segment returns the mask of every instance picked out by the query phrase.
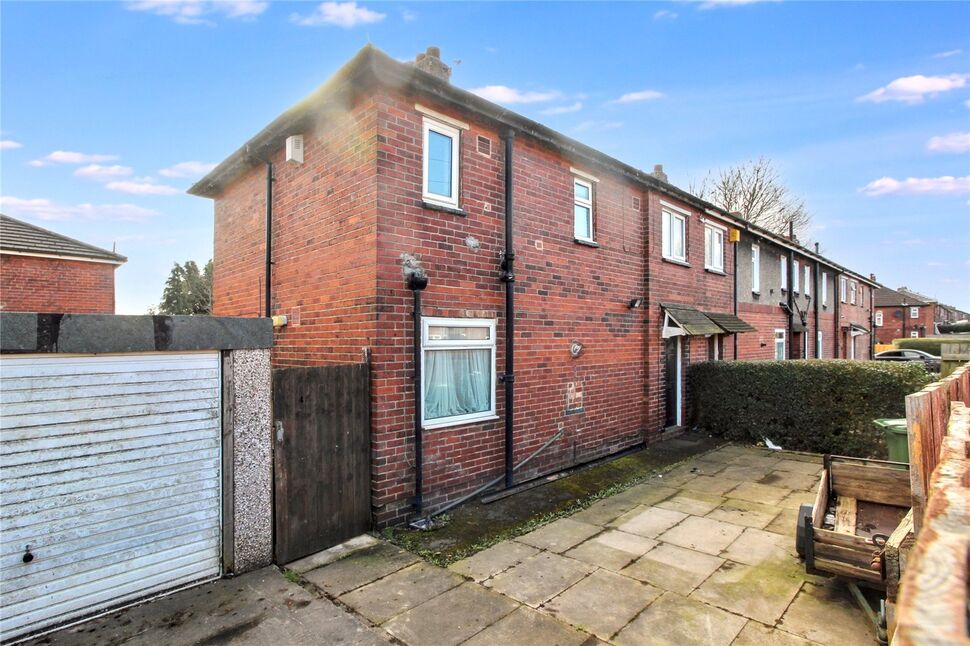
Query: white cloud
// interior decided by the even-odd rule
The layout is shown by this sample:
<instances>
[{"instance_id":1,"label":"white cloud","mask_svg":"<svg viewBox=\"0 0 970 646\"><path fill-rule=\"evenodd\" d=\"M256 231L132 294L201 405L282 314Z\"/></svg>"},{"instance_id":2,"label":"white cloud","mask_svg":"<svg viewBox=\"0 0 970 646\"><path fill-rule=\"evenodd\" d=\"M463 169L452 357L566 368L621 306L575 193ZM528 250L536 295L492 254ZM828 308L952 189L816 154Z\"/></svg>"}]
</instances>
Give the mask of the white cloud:
<instances>
[{"instance_id":1,"label":"white cloud","mask_svg":"<svg viewBox=\"0 0 970 646\"><path fill-rule=\"evenodd\" d=\"M184 161L176 164L170 167L162 169L158 171L159 175L171 178L197 178L205 175L218 165L214 163L208 163L197 161Z\"/></svg>"},{"instance_id":2,"label":"white cloud","mask_svg":"<svg viewBox=\"0 0 970 646\"><path fill-rule=\"evenodd\" d=\"M663 9L665 10L657 10L653 15L653 20L656 21L666 20L670 21L678 19L678 14L675 12Z\"/></svg>"},{"instance_id":3,"label":"white cloud","mask_svg":"<svg viewBox=\"0 0 970 646\"><path fill-rule=\"evenodd\" d=\"M108 181L120 177L126 177L131 175L133 170L129 167L118 165L104 166L96 164L91 164L77 169L74 173L75 176L98 181Z\"/></svg>"},{"instance_id":4,"label":"white cloud","mask_svg":"<svg viewBox=\"0 0 970 646\"><path fill-rule=\"evenodd\" d=\"M106 220L141 221L160 214L156 211L131 204L92 204L88 203L73 205L59 204L45 198L24 199L11 196L0 196L0 205L4 212L12 216L48 221L82 220Z\"/></svg>"},{"instance_id":5,"label":"white cloud","mask_svg":"<svg viewBox=\"0 0 970 646\"><path fill-rule=\"evenodd\" d=\"M519 103L523 104L543 102L554 100L561 97L561 93L555 90L549 91L522 91L502 85L489 85L470 90L472 93L492 102L506 104L514 104Z\"/></svg>"},{"instance_id":6,"label":"white cloud","mask_svg":"<svg viewBox=\"0 0 970 646\"><path fill-rule=\"evenodd\" d=\"M417 14L409 10L402 10L401 15L402 19L406 22L413 22L418 18Z\"/></svg>"},{"instance_id":7,"label":"white cloud","mask_svg":"<svg viewBox=\"0 0 970 646\"><path fill-rule=\"evenodd\" d=\"M158 184L150 177L137 177L127 181L113 181L108 183L105 187L109 190L138 195L153 195L158 196L171 195L180 193L179 189L166 185Z\"/></svg>"},{"instance_id":8,"label":"white cloud","mask_svg":"<svg viewBox=\"0 0 970 646\"><path fill-rule=\"evenodd\" d=\"M963 153L970 152L970 132L955 132L940 136L933 136L927 143L927 149L933 152L948 153Z\"/></svg>"},{"instance_id":9,"label":"white cloud","mask_svg":"<svg viewBox=\"0 0 970 646\"><path fill-rule=\"evenodd\" d=\"M640 91L634 92L624 94L610 103L625 104L639 102L656 100L664 97L663 93L653 90L644 90Z\"/></svg>"},{"instance_id":10,"label":"white cloud","mask_svg":"<svg viewBox=\"0 0 970 646\"><path fill-rule=\"evenodd\" d=\"M908 195L952 195L970 192L970 176L959 177L947 176L933 178L908 178L903 181L888 177L882 177L857 190L869 196L879 196L891 194Z\"/></svg>"},{"instance_id":11,"label":"white cloud","mask_svg":"<svg viewBox=\"0 0 970 646\"><path fill-rule=\"evenodd\" d=\"M617 129L622 127L624 123L617 121L610 121L588 120L580 123L572 129L576 132L603 131Z\"/></svg>"},{"instance_id":12,"label":"white cloud","mask_svg":"<svg viewBox=\"0 0 970 646\"><path fill-rule=\"evenodd\" d=\"M29 162L29 166L40 167L58 164L80 164L113 161L118 159L118 155L92 154L59 150L51 153L45 157Z\"/></svg>"},{"instance_id":13,"label":"white cloud","mask_svg":"<svg viewBox=\"0 0 970 646\"><path fill-rule=\"evenodd\" d=\"M932 56L932 58L937 59L942 59L951 57L959 55L962 53L962 49L955 49L937 53Z\"/></svg>"},{"instance_id":14,"label":"white cloud","mask_svg":"<svg viewBox=\"0 0 970 646\"><path fill-rule=\"evenodd\" d=\"M941 93L964 87L970 79L970 74L952 74L944 76L933 76L917 75L899 78L894 80L887 85L856 99L860 102L869 102L880 103L888 101L896 101L909 104L920 104L928 97L933 97Z\"/></svg>"},{"instance_id":15,"label":"white cloud","mask_svg":"<svg viewBox=\"0 0 970 646\"><path fill-rule=\"evenodd\" d=\"M0 140L0 150L6 150L22 148L22 144L18 142L11 140Z\"/></svg>"},{"instance_id":16,"label":"white cloud","mask_svg":"<svg viewBox=\"0 0 970 646\"><path fill-rule=\"evenodd\" d=\"M776 0L708 0L699 4L699 10L709 10L724 7L734 7L772 1L778 1Z\"/></svg>"},{"instance_id":17,"label":"white cloud","mask_svg":"<svg viewBox=\"0 0 970 646\"><path fill-rule=\"evenodd\" d=\"M291 14L290 20L297 25L306 26L334 25L347 29L363 24L369 24L378 22L384 19L387 15L363 7L359 7L355 1L349 2L324 2L317 6L313 12L307 15Z\"/></svg>"},{"instance_id":18,"label":"white cloud","mask_svg":"<svg viewBox=\"0 0 970 646\"><path fill-rule=\"evenodd\" d=\"M180 24L194 24L215 25L213 21L207 18L221 15L233 19L252 19L264 12L269 7L269 2L261 0L137 0L126 3L127 10L146 12L161 16L168 17Z\"/></svg>"},{"instance_id":19,"label":"white cloud","mask_svg":"<svg viewBox=\"0 0 970 646\"><path fill-rule=\"evenodd\" d=\"M577 101L570 105L556 106L545 109L541 111L541 114L546 115L556 115L577 112L582 109L583 105L582 101Z\"/></svg>"}]
</instances>

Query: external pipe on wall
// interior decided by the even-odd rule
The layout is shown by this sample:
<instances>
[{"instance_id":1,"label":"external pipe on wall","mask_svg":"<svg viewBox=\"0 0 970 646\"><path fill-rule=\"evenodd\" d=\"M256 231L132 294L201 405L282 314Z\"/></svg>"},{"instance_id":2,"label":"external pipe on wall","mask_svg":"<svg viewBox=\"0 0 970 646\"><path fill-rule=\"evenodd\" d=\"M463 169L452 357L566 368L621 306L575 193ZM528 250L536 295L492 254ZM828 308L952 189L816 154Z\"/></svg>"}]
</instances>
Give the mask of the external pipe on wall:
<instances>
[{"instance_id":1,"label":"external pipe on wall","mask_svg":"<svg viewBox=\"0 0 970 646\"><path fill-rule=\"evenodd\" d=\"M814 294L814 319L815 339L813 340L814 348L813 356L818 359L822 358L823 348L819 347L818 339L820 320L820 310L821 292L820 287L821 279L821 265L816 259L815 264L813 292ZM820 251L818 241L815 245L816 256Z\"/></svg>"},{"instance_id":2,"label":"external pipe on wall","mask_svg":"<svg viewBox=\"0 0 970 646\"><path fill-rule=\"evenodd\" d=\"M272 202L273 200L273 163L266 160L266 205L265 227L266 231L265 252L265 275L264 279L265 295L265 310L264 317L272 317L272 307L271 303L272 295L271 285L272 273L272 238L273 216Z\"/></svg>"},{"instance_id":3,"label":"external pipe on wall","mask_svg":"<svg viewBox=\"0 0 970 646\"><path fill-rule=\"evenodd\" d=\"M427 287L428 277L423 272L415 271L408 274L406 282L407 288L412 290L414 302L413 318L414 326L413 360L414 364L414 448L415 486L414 509L420 515L423 511L423 448L422 425L422 363L421 359L422 343L422 324L421 291Z\"/></svg>"},{"instance_id":4,"label":"external pipe on wall","mask_svg":"<svg viewBox=\"0 0 970 646\"><path fill-rule=\"evenodd\" d=\"M788 358L791 359L797 358L797 350L794 337L794 321L797 314L795 307L794 294L794 252L789 249L788 256L788 261L786 270L787 274L787 288L788 322Z\"/></svg>"},{"instance_id":5,"label":"external pipe on wall","mask_svg":"<svg viewBox=\"0 0 970 646\"><path fill-rule=\"evenodd\" d=\"M505 487L509 488L513 485L514 423L514 323L515 319L514 292L515 287L514 264L515 256L513 242L513 167L514 131L509 131L505 139L504 197L505 219L505 246L501 266L501 279L504 283L506 300L505 307L505 367L503 377L505 400L505 418L504 422L505 440Z\"/></svg>"},{"instance_id":6,"label":"external pipe on wall","mask_svg":"<svg viewBox=\"0 0 970 646\"><path fill-rule=\"evenodd\" d=\"M833 358L840 359L840 330L841 308L841 290L842 276L841 272L834 273L833 298L835 305L834 317L833 344Z\"/></svg>"}]
</instances>

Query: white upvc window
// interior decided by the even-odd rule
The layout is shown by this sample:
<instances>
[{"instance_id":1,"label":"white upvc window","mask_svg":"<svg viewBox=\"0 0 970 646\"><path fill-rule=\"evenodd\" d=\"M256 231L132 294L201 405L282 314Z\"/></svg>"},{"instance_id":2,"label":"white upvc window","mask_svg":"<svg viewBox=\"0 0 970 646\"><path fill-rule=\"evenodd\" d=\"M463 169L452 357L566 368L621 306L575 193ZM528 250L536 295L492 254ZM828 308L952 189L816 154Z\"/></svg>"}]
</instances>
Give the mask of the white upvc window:
<instances>
[{"instance_id":1,"label":"white upvc window","mask_svg":"<svg viewBox=\"0 0 970 646\"><path fill-rule=\"evenodd\" d=\"M919 307L910 307L910 318L913 319L918 319L919 317Z\"/></svg>"},{"instance_id":2,"label":"white upvc window","mask_svg":"<svg viewBox=\"0 0 970 646\"><path fill-rule=\"evenodd\" d=\"M823 306L827 306L827 296L828 290L827 286L828 282L828 274L824 272L821 275L821 302Z\"/></svg>"},{"instance_id":3,"label":"white upvc window","mask_svg":"<svg viewBox=\"0 0 970 646\"><path fill-rule=\"evenodd\" d=\"M686 215L665 207L662 211L662 254L664 258L678 261L686 262Z\"/></svg>"},{"instance_id":4,"label":"white upvc window","mask_svg":"<svg viewBox=\"0 0 970 646\"><path fill-rule=\"evenodd\" d=\"M804 266L804 294L807 296L811 295L811 269L809 265Z\"/></svg>"},{"instance_id":5,"label":"white upvc window","mask_svg":"<svg viewBox=\"0 0 970 646\"><path fill-rule=\"evenodd\" d=\"M422 320L422 422L424 428L435 428L495 418L495 347L495 319L452 319L427 317Z\"/></svg>"},{"instance_id":6,"label":"white upvc window","mask_svg":"<svg viewBox=\"0 0 970 646\"><path fill-rule=\"evenodd\" d=\"M816 349L815 358L822 358L823 354L823 333L821 330L817 330L816 335Z\"/></svg>"},{"instance_id":7,"label":"white upvc window","mask_svg":"<svg viewBox=\"0 0 970 646\"><path fill-rule=\"evenodd\" d=\"M793 293L797 294L800 290L800 286L799 282L800 276L800 266L799 261L793 259Z\"/></svg>"},{"instance_id":8,"label":"white upvc window","mask_svg":"<svg viewBox=\"0 0 970 646\"><path fill-rule=\"evenodd\" d=\"M593 186L591 182L574 177L574 235L576 239L590 242L594 241L593 216Z\"/></svg>"},{"instance_id":9,"label":"white upvc window","mask_svg":"<svg viewBox=\"0 0 970 646\"><path fill-rule=\"evenodd\" d=\"M760 245L752 245L751 250L752 268L751 281L753 293L760 293Z\"/></svg>"},{"instance_id":10,"label":"white upvc window","mask_svg":"<svg viewBox=\"0 0 970 646\"><path fill-rule=\"evenodd\" d=\"M880 311L875 313L874 317L875 323L875 325L879 327L883 326L883 312Z\"/></svg>"},{"instance_id":11,"label":"white upvc window","mask_svg":"<svg viewBox=\"0 0 970 646\"><path fill-rule=\"evenodd\" d=\"M917 338L919 337L919 333L918 330L914 330L910 332L910 337L913 338Z\"/></svg>"},{"instance_id":12,"label":"white upvc window","mask_svg":"<svg viewBox=\"0 0 970 646\"><path fill-rule=\"evenodd\" d=\"M782 291L786 291L788 288L788 261L786 256L782 255L780 258L780 287Z\"/></svg>"},{"instance_id":13,"label":"white upvc window","mask_svg":"<svg viewBox=\"0 0 970 646\"><path fill-rule=\"evenodd\" d=\"M850 284L850 303L855 305L857 301L857 283L853 281Z\"/></svg>"},{"instance_id":14,"label":"white upvc window","mask_svg":"<svg viewBox=\"0 0 970 646\"><path fill-rule=\"evenodd\" d=\"M711 270L724 272L724 237L725 229L706 222L705 227L705 268Z\"/></svg>"},{"instance_id":15,"label":"white upvc window","mask_svg":"<svg viewBox=\"0 0 970 646\"><path fill-rule=\"evenodd\" d=\"M457 209L459 205L459 189L460 129L426 117L423 120L423 200Z\"/></svg>"},{"instance_id":16,"label":"white upvc window","mask_svg":"<svg viewBox=\"0 0 970 646\"><path fill-rule=\"evenodd\" d=\"M840 300L843 304L847 302L847 279L844 277L840 277Z\"/></svg>"},{"instance_id":17,"label":"white upvc window","mask_svg":"<svg viewBox=\"0 0 970 646\"><path fill-rule=\"evenodd\" d=\"M774 329L774 338L775 360L784 360L786 357L786 329Z\"/></svg>"},{"instance_id":18,"label":"white upvc window","mask_svg":"<svg viewBox=\"0 0 970 646\"><path fill-rule=\"evenodd\" d=\"M861 284L859 286L859 305L863 307L865 306L865 286Z\"/></svg>"}]
</instances>

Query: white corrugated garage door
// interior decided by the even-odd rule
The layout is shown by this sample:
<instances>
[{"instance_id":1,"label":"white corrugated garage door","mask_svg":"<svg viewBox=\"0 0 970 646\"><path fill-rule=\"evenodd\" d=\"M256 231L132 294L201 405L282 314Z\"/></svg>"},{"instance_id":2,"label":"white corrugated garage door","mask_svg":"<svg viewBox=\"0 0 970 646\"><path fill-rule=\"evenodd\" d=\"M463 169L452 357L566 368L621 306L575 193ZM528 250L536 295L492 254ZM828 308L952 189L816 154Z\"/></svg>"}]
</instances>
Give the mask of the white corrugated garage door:
<instances>
[{"instance_id":1,"label":"white corrugated garage door","mask_svg":"<svg viewBox=\"0 0 970 646\"><path fill-rule=\"evenodd\" d=\"M218 352L78 356L36 355L0 359L0 594L0 638L7 638L190 582L220 575L221 476L220 361ZM34 560L23 562L27 545Z\"/></svg>"}]
</instances>

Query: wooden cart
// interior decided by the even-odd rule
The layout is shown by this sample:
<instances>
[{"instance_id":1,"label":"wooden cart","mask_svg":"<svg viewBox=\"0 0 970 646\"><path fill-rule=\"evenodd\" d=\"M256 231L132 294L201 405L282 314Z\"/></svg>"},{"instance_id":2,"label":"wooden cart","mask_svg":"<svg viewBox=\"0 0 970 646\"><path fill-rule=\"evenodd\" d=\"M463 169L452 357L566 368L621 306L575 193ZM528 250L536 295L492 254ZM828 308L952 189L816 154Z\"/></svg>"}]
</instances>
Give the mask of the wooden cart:
<instances>
[{"instance_id":1,"label":"wooden cart","mask_svg":"<svg viewBox=\"0 0 970 646\"><path fill-rule=\"evenodd\" d=\"M881 641L885 641L885 621L884 610L876 615L858 588L860 584L883 591L898 584L899 571L898 564L893 562L893 548L906 528L905 520L912 504L909 464L903 463L825 455L824 469L814 505L802 505L799 511L796 530L796 550L805 562L806 571L811 574L825 573L845 578L853 595L875 624L876 632Z\"/></svg>"}]
</instances>

